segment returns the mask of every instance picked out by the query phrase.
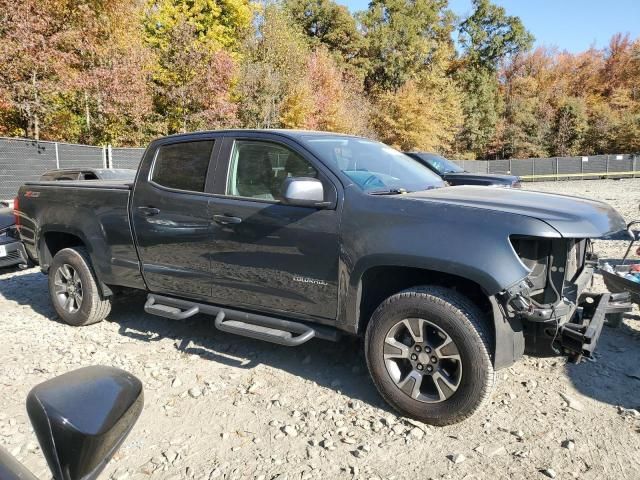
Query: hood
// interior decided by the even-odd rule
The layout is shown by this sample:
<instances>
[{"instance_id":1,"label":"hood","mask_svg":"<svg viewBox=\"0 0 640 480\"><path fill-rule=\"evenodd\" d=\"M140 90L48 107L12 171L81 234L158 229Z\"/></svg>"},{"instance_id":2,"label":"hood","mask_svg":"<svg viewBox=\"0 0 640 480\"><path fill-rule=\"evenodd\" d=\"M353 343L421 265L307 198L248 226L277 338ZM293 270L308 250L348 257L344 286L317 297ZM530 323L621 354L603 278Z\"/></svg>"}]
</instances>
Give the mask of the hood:
<instances>
[{"instance_id":1,"label":"hood","mask_svg":"<svg viewBox=\"0 0 640 480\"><path fill-rule=\"evenodd\" d=\"M13 210L10 208L0 208L0 231L15 224L15 218L14 220Z\"/></svg>"},{"instance_id":2,"label":"hood","mask_svg":"<svg viewBox=\"0 0 640 480\"><path fill-rule=\"evenodd\" d=\"M466 172L458 172L454 173L446 173L441 176L446 180L455 180L460 182L471 181L478 184L482 183L490 185L510 185L520 180L517 176L496 174L478 174Z\"/></svg>"},{"instance_id":3,"label":"hood","mask_svg":"<svg viewBox=\"0 0 640 480\"><path fill-rule=\"evenodd\" d=\"M453 205L531 217L544 221L566 238L595 238L606 237L626 230L626 224L622 216L608 204L584 198L515 189L506 189L471 186L456 186L406 194L400 198L438 202Z\"/></svg>"}]
</instances>

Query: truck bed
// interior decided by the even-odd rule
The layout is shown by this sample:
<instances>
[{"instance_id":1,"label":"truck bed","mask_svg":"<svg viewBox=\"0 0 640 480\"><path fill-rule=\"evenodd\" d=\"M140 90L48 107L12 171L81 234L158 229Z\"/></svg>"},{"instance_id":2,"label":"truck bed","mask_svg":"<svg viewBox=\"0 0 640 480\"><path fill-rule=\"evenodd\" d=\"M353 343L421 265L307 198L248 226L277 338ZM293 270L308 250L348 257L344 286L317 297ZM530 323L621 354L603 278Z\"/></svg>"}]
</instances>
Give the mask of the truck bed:
<instances>
[{"instance_id":1,"label":"truck bed","mask_svg":"<svg viewBox=\"0 0 640 480\"><path fill-rule=\"evenodd\" d=\"M79 181L39 181L29 182L22 186L18 196L20 215L20 233L29 255L46 272L57 247L57 243L62 241L60 232L75 237L88 248L92 263L101 282L105 288L112 285L136 288L145 288L135 247L128 211L128 205L133 182L124 180L83 180Z\"/></svg>"},{"instance_id":2,"label":"truck bed","mask_svg":"<svg viewBox=\"0 0 640 480\"><path fill-rule=\"evenodd\" d=\"M97 189L120 190L131 190L133 186L133 181L127 180L59 180L55 181L34 181L26 182L25 185L30 186L50 187L71 188L84 188Z\"/></svg>"}]
</instances>

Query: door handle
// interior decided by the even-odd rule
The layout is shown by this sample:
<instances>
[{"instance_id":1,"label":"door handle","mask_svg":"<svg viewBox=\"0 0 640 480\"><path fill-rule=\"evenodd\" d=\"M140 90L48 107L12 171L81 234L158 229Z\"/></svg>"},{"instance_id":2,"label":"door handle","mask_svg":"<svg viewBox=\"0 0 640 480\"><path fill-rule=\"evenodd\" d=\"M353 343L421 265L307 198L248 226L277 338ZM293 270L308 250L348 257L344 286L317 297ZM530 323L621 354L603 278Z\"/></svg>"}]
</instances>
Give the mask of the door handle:
<instances>
[{"instance_id":1,"label":"door handle","mask_svg":"<svg viewBox=\"0 0 640 480\"><path fill-rule=\"evenodd\" d=\"M225 225L232 224L240 224L243 220L239 217L224 215L214 215L213 218L215 222Z\"/></svg>"},{"instance_id":2,"label":"door handle","mask_svg":"<svg viewBox=\"0 0 640 480\"><path fill-rule=\"evenodd\" d=\"M153 216L157 215L161 212L158 208L145 206L139 206L138 209L139 213L143 215L144 216Z\"/></svg>"}]
</instances>

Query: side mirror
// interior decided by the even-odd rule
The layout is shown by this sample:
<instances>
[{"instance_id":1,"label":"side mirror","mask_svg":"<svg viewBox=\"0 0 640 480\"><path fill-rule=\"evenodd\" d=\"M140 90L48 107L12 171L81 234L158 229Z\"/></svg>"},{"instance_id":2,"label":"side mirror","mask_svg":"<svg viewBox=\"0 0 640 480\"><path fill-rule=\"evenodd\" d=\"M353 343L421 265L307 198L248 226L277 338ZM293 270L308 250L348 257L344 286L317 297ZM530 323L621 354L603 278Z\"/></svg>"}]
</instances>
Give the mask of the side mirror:
<instances>
[{"instance_id":1,"label":"side mirror","mask_svg":"<svg viewBox=\"0 0 640 480\"><path fill-rule=\"evenodd\" d=\"M283 203L289 205L311 207L325 207L329 205L329 202L325 202L324 197L324 190L322 182L318 179L305 177L289 177L284 180L283 187Z\"/></svg>"},{"instance_id":2,"label":"side mirror","mask_svg":"<svg viewBox=\"0 0 640 480\"><path fill-rule=\"evenodd\" d=\"M27 411L44 455L55 480L91 480L96 478L124 440L140 415L144 402L142 385L139 379L125 371L116 368L103 366L90 366L73 371L44 382L33 388L27 398Z\"/></svg>"}]
</instances>

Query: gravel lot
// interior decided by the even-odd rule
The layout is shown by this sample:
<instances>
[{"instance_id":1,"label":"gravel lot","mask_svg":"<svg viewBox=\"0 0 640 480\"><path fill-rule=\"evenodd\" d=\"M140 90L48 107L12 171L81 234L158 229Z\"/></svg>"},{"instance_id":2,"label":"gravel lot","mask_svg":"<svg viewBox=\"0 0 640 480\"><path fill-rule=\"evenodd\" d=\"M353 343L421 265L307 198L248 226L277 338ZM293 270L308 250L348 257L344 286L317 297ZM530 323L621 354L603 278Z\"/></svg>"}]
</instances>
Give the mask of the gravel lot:
<instances>
[{"instance_id":1,"label":"gravel lot","mask_svg":"<svg viewBox=\"0 0 640 480\"><path fill-rule=\"evenodd\" d=\"M0 272L0 443L43 479L50 477L23 405L29 389L43 380L84 365L103 364L125 368L143 380L147 404L138 423L101 478L128 479L300 478L415 479L542 479L547 478L640 479L640 312L636 309L619 329L605 329L595 360L575 366L559 359L526 359L501 373L489 407L462 424L438 429L399 417L382 402L368 377L360 345L351 339L335 344L316 340L292 350L215 331L212 318L202 317L179 323L143 314L143 296L120 299L108 321L84 328L73 328L58 321L47 297L46 277L35 270ZM639 179L537 183L525 188L592 197L612 203L626 218L639 217L640 183ZM597 241L596 250L605 257L621 258L625 243ZM599 276L593 288L604 289Z\"/></svg>"}]
</instances>

